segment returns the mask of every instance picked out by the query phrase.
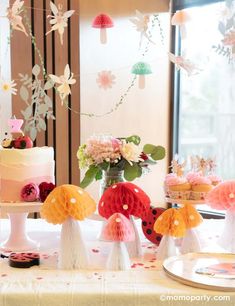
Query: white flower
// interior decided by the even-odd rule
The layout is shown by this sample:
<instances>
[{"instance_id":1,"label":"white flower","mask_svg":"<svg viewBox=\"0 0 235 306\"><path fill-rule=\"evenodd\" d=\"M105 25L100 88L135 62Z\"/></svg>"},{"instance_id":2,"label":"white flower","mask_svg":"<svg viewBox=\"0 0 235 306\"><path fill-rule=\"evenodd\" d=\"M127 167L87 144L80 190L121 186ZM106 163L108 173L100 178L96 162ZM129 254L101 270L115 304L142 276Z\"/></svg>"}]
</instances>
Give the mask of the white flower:
<instances>
[{"instance_id":1,"label":"white flower","mask_svg":"<svg viewBox=\"0 0 235 306\"><path fill-rule=\"evenodd\" d=\"M8 81L3 81L2 79L1 84L1 90L5 92L9 92L14 95L16 95L17 91L17 89L15 88L17 84L16 84L14 80L13 80L6 82Z\"/></svg>"},{"instance_id":2,"label":"white flower","mask_svg":"<svg viewBox=\"0 0 235 306\"><path fill-rule=\"evenodd\" d=\"M57 88L57 90L59 93L61 99L62 105L66 97L71 94L71 90L69 85L72 85L76 83L76 80L72 78L74 74L70 72L70 69L68 63L65 67L64 71L64 75L58 76L50 74L49 76L54 83L60 84Z\"/></svg>"},{"instance_id":3,"label":"white flower","mask_svg":"<svg viewBox=\"0 0 235 306\"><path fill-rule=\"evenodd\" d=\"M137 162L141 159L139 157L141 153L141 149L138 146L131 142L128 143L124 142L120 149L121 153L121 154L125 160L126 159L132 166L132 162Z\"/></svg>"},{"instance_id":4,"label":"white flower","mask_svg":"<svg viewBox=\"0 0 235 306\"><path fill-rule=\"evenodd\" d=\"M69 18L72 16L75 11L73 10L62 12L62 5L59 4L58 9L57 6L52 2L50 2L50 4L51 10L54 15L50 15L46 17L51 18L50 23L52 26L51 30L46 33L47 36L50 32L58 30L59 36L60 34L60 41L62 46L63 44L63 38L64 30L68 25L67 23Z\"/></svg>"}]
</instances>

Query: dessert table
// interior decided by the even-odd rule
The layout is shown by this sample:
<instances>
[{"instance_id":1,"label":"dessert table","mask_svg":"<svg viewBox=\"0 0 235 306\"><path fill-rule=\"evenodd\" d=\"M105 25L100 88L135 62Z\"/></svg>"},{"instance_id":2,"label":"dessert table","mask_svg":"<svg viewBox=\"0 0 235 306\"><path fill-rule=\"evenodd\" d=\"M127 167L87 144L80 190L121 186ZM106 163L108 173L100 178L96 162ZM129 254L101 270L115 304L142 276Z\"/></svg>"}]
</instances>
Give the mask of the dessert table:
<instances>
[{"instance_id":1,"label":"dessert table","mask_svg":"<svg viewBox=\"0 0 235 306\"><path fill-rule=\"evenodd\" d=\"M18 269L9 267L7 258L0 258L0 306L26 306L30 305L57 306L86 306L90 305L103 306L131 306L182 305L204 305L235 305L235 292L224 292L194 288L180 283L169 278L164 271L161 264L156 258L156 248L141 235L144 256L142 260L133 258L131 270L116 272L103 270L112 243L97 240L102 222L91 220L84 221L81 226L88 248L91 261L90 271L69 271L56 269L60 232L60 226L51 225L40 219L27 219L28 236L40 243L41 267L34 266L28 269ZM206 220L199 228L205 252L210 251L219 252L223 251L217 246L215 241L222 228L222 220ZM0 241L4 241L9 233L9 221L2 218L1 223ZM140 225L137 219L138 227Z\"/></svg>"}]
</instances>

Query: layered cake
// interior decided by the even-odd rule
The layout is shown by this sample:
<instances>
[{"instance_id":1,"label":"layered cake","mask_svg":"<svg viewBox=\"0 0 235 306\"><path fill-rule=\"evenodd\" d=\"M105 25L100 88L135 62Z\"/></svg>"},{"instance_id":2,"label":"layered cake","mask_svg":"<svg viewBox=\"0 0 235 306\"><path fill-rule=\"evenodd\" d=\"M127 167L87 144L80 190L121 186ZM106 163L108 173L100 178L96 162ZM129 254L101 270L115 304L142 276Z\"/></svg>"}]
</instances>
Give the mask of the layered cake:
<instances>
[{"instance_id":1,"label":"layered cake","mask_svg":"<svg viewBox=\"0 0 235 306\"><path fill-rule=\"evenodd\" d=\"M4 148L0 149L0 202L22 202L21 195L22 188L26 185L30 183L36 184L38 185L43 182L49 182L54 183L54 169L55 165L54 160L54 151L52 147L36 147L32 148L21 149L13 148Z\"/></svg>"}]
</instances>

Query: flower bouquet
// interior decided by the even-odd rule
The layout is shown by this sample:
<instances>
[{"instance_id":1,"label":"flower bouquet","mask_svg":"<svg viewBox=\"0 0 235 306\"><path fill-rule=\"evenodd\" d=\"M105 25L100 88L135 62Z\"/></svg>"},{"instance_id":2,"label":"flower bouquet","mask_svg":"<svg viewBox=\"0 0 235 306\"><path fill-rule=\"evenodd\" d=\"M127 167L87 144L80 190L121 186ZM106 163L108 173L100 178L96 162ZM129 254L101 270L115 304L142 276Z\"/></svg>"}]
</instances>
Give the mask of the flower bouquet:
<instances>
[{"instance_id":1,"label":"flower bouquet","mask_svg":"<svg viewBox=\"0 0 235 306\"><path fill-rule=\"evenodd\" d=\"M111 136L103 135L93 136L88 139L86 144L82 144L79 148L77 154L80 169L84 168L88 168L83 179L79 185L83 188L87 187L93 180L101 180L103 171L107 172L110 171L123 171L125 181L132 181L138 177L140 177L143 173L149 169L149 165L156 164L156 160L162 160L165 156L165 151L164 147L150 144L146 144L142 147L140 144L141 138L135 135L125 138L115 138Z\"/></svg>"}]
</instances>

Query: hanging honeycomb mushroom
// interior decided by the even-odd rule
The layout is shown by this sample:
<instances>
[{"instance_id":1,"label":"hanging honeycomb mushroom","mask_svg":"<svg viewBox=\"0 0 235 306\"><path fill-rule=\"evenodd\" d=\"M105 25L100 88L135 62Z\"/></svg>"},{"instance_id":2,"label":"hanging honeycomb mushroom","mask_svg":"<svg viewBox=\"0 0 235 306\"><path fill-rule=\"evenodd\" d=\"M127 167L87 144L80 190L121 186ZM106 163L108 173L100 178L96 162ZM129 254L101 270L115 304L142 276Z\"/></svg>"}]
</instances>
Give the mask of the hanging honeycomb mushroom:
<instances>
[{"instance_id":1,"label":"hanging honeycomb mushroom","mask_svg":"<svg viewBox=\"0 0 235 306\"><path fill-rule=\"evenodd\" d=\"M138 85L140 89L144 89L145 87L145 75L149 74L153 73L152 72L151 68L149 64L144 62L137 62L132 68L132 73L139 76L139 78Z\"/></svg>"},{"instance_id":2,"label":"hanging honeycomb mushroom","mask_svg":"<svg viewBox=\"0 0 235 306\"><path fill-rule=\"evenodd\" d=\"M181 214L178 209L173 208L171 208L164 211L156 221L154 225L154 231L163 235L162 239L159 246L157 250L157 259L159 260L163 260L168 257L176 255L176 248L173 237L183 237L185 234L186 227L185 226L184 220Z\"/></svg>"},{"instance_id":3,"label":"hanging honeycomb mushroom","mask_svg":"<svg viewBox=\"0 0 235 306\"><path fill-rule=\"evenodd\" d=\"M133 227L129 219L128 219L123 215L119 213L115 213L108 219L107 223L103 229L102 236L105 241L109 241L113 242L112 249L107 262L107 270L125 270L130 269L131 265L129 255L126 247L125 242L129 242L135 240L135 235Z\"/></svg>"},{"instance_id":4,"label":"hanging honeycomb mushroom","mask_svg":"<svg viewBox=\"0 0 235 306\"><path fill-rule=\"evenodd\" d=\"M173 15L171 20L171 24L175 26L179 26L181 36L181 40L182 39L186 38L186 28L185 24L191 20L191 18L187 11L187 10L183 9L185 10L179 10Z\"/></svg>"},{"instance_id":5,"label":"hanging honeycomb mushroom","mask_svg":"<svg viewBox=\"0 0 235 306\"><path fill-rule=\"evenodd\" d=\"M92 24L92 27L100 29L100 41L102 44L106 44L107 42L107 33L106 29L114 26L113 21L110 16L109 16L106 14L100 14L96 16Z\"/></svg>"},{"instance_id":6,"label":"hanging honeycomb mushroom","mask_svg":"<svg viewBox=\"0 0 235 306\"><path fill-rule=\"evenodd\" d=\"M180 208L179 210L184 220L186 228L186 233L182 241L181 248L181 253L184 254L192 252L199 252L201 251L201 247L199 238L197 232L193 229L196 227L201 223L203 219L196 209L196 208L189 204L187 204Z\"/></svg>"},{"instance_id":7,"label":"hanging honeycomb mushroom","mask_svg":"<svg viewBox=\"0 0 235 306\"><path fill-rule=\"evenodd\" d=\"M136 185L128 182L120 182L109 187L104 193L101 198L99 202L98 207L99 214L103 217L107 219L115 213L120 213L129 218L133 225L135 233L135 240L128 244L128 250L131 257L138 257L142 255L141 245L139 235L132 216L142 219L144 219L148 213L150 206L150 199L144 191Z\"/></svg>"},{"instance_id":8,"label":"hanging honeycomb mushroom","mask_svg":"<svg viewBox=\"0 0 235 306\"><path fill-rule=\"evenodd\" d=\"M55 224L62 224L61 238L59 258L59 267L63 269L83 269L88 268L88 258L85 245L81 235L79 223L76 220L82 221L83 220L94 212L96 208L95 202L88 193L79 187L72 185L61 185L63 186L56 187L47 197L41 209L41 215L47 222Z\"/></svg>"}]
</instances>

